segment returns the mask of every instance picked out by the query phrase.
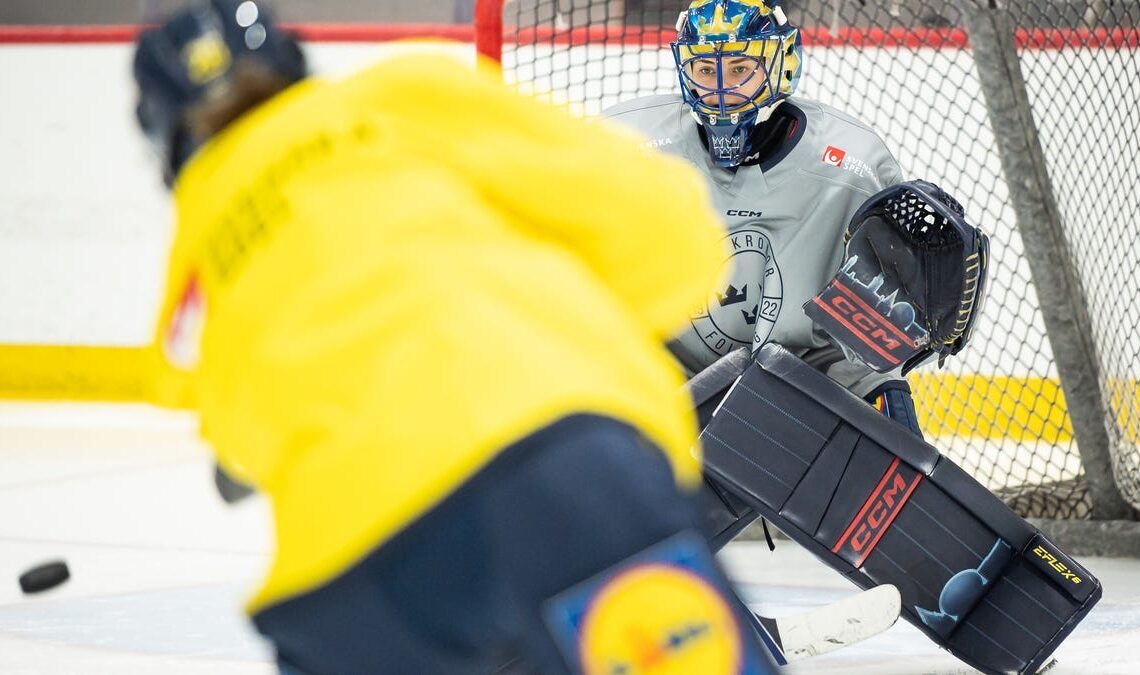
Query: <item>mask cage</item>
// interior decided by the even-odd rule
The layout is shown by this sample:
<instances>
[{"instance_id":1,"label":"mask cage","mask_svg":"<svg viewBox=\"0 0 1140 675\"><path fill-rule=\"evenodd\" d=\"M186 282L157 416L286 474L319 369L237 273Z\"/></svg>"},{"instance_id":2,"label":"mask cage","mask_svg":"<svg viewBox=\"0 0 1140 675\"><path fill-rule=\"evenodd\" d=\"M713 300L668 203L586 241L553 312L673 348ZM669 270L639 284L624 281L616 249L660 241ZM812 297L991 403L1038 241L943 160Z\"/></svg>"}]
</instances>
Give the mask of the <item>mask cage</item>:
<instances>
[{"instance_id":1,"label":"mask cage","mask_svg":"<svg viewBox=\"0 0 1140 675\"><path fill-rule=\"evenodd\" d=\"M773 103L781 98L781 78L787 68L792 51L784 48L785 40L779 37L732 42L701 42L694 44L677 41L671 45L683 97L686 103L699 115L709 117L712 124L723 118L741 117ZM726 62L742 58L747 59L756 66L748 77L736 84L725 86L725 69L732 66ZM701 85L692 74L690 70L702 61L711 61L717 73L716 86ZM754 82L756 78L764 78L763 82L752 96L744 96L736 92ZM709 103L709 96L715 97L715 103ZM798 63L794 69L798 71Z\"/></svg>"}]
</instances>

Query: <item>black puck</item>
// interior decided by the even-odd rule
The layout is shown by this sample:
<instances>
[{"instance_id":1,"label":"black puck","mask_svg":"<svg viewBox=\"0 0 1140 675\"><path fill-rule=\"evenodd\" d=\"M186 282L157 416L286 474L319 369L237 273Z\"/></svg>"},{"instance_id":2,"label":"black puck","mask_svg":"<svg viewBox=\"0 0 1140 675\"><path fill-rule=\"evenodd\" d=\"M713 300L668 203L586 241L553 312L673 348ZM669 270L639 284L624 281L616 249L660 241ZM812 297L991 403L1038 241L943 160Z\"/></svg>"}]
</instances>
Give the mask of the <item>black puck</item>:
<instances>
[{"instance_id":1,"label":"black puck","mask_svg":"<svg viewBox=\"0 0 1140 675\"><path fill-rule=\"evenodd\" d=\"M53 561L33 567L20 575L19 582L21 589L25 594L38 593L53 588L68 580L70 575L68 567L64 561Z\"/></svg>"},{"instance_id":2,"label":"black puck","mask_svg":"<svg viewBox=\"0 0 1140 675\"><path fill-rule=\"evenodd\" d=\"M214 481L219 494L227 504L232 504L240 501L254 494L254 489L250 486L235 479L222 469L220 465L215 465Z\"/></svg>"}]
</instances>

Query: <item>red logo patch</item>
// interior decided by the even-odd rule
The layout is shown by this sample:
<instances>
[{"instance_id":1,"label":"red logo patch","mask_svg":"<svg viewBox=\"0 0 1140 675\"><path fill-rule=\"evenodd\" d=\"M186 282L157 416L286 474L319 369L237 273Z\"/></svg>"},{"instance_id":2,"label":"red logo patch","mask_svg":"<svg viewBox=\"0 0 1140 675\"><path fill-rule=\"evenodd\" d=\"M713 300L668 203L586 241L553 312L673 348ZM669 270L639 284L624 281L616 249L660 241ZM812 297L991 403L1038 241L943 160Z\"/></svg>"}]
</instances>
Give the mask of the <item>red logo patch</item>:
<instances>
[{"instance_id":1,"label":"red logo patch","mask_svg":"<svg viewBox=\"0 0 1140 675\"><path fill-rule=\"evenodd\" d=\"M831 550L856 568L861 566L887 530L921 480L923 475L906 465L901 465L900 459L896 457L881 480L843 534Z\"/></svg>"},{"instance_id":2,"label":"red logo patch","mask_svg":"<svg viewBox=\"0 0 1140 675\"><path fill-rule=\"evenodd\" d=\"M825 150L822 160L823 163L838 167L841 167L846 155L845 151L829 145Z\"/></svg>"},{"instance_id":3,"label":"red logo patch","mask_svg":"<svg viewBox=\"0 0 1140 675\"><path fill-rule=\"evenodd\" d=\"M185 286L168 324L163 343L163 351L168 361L173 365L182 369L191 369L198 363L200 341L205 318L206 308L205 297L196 274L191 274Z\"/></svg>"}]
</instances>

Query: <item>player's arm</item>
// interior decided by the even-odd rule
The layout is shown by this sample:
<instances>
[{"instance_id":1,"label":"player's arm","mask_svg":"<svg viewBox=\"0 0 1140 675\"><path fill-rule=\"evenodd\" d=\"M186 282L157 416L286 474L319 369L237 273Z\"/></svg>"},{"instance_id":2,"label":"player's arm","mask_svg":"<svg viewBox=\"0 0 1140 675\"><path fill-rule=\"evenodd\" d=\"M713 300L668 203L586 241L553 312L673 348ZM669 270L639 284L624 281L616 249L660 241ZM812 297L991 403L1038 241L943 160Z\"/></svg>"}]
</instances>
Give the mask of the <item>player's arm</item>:
<instances>
[{"instance_id":1,"label":"player's arm","mask_svg":"<svg viewBox=\"0 0 1140 675\"><path fill-rule=\"evenodd\" d=\"M817 326L820 337L830 343L825 347L808 350L799 355L841 385L860 396L871 405L889 418L902 424L920 438L922 437L908 383L897 370L892 373L883 373L872 369L854 352L842 342L835 339ZM867 184L860 187L878 192L903 182L903 172L899 163L881 139L876 139L873 152L869 151L866 156L873 158L873 173L867 176ZM856 201L844 217L849 223L862 204Z\"/></svg>"},{"instance_id":2,"label":"player's arm","mask_svg":"<svg viewBox=\"0 0 1140 675\"><path fill-rule=\"evenodd\" d=\"M724 256L722 225L709 203L705 183L693 168L682 160L644 149L630 132L607 123L584 124L539 111L536 126L540 133L519 137L520 144L532 146L485 178L490 189L521 212L536 232L569 245L614 291L663 338L673 333L678 323L716 282ZM525 158L536 156L552 158L535 166ZM524 180L524 190L510 187Z\"/></svg>"},{"instance_id":3,"label":"player's arm","mask_svg":"<svg viewBox=\"0 0 1140 675\"><path fill-rule=\"evenodd\" d=\"M406 69L391 68L389 87L400 92L399 100L378 101L383 107L416 106L423 96L443 88L451 92L457 105L440 116L438 134L447 134L449 141L441 144L439 160L469 178L498 209L514 214L516 226L529 228L536 238L549 240L572 251L660 336L666 337L706 291L715 284L722 256L720 223L710 205L703 181L687 163L641 148L639 139L631 132L608 122L588 124L562 109L508 91L497 75L472 71L447 59L427 62L420 58ZM432 124L432 112L416 108L424 124Z\"/></svg>"}]
</instances>

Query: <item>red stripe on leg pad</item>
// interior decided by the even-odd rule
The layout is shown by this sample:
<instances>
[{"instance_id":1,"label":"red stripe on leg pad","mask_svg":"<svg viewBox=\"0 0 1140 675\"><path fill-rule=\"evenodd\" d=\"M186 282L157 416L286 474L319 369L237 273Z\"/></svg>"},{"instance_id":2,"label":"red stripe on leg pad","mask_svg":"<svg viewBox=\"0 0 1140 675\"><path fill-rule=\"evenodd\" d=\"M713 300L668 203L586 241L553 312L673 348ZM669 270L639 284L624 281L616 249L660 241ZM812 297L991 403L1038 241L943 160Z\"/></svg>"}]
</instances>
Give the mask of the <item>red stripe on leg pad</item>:
<instances>
[{"instance_id":1,"label":"red stripe on leg pad","mask_svg":"<svg viewBox=\"0 0 1140 675\"><path fill-rule=\"evenodd\" d=\"M882 478L832 549L838 555L858 569L880 540L922 479L922 474L904 464L896 457Z\"/></svg>"}]
</instances>

